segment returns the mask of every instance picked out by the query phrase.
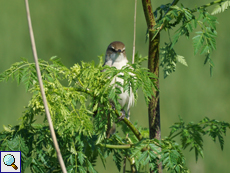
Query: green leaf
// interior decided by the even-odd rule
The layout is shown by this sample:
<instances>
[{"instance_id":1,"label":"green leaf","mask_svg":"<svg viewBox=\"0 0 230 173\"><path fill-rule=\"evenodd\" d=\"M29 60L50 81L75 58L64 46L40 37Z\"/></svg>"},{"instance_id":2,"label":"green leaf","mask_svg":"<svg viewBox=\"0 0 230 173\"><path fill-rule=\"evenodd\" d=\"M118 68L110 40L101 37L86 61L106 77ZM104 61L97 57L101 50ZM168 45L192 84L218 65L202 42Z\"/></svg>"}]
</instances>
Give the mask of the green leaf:
<instances>
[{"instance_id":1,"label":"green leaf","mask_svg":"<svg viewBox=\"0 0 230 173\"><path fill-rule=\"evenodd\" d=\"M188 65L184 57L180 55L178 55L176 56L177 60L177 61L186 66L188 66Z\"/></svg>"},{"instance_id":2,"label":"green leaf","mask_svg":"<svg viewBox=\"0 0 230 173\"><path fill-rule=\"evenodd\" d=\"M165 43L165 47L162 47L161 50L160 56L161 54L160 61L160 66L163 67L164 77L165 78L170 75L170 74L176 70L177 56L178 56L173 48L171 48L171 44L169 44Z\"/></svg>"},{"instance_id":3,"label":"green leaf","mask_svg":"<svg viewBox=\"0 0 230 173\"><path fill-rule=\"evenodd\" d=\"M83 165L85 159L84 158L84 154L82 152L78 152L77 155L78 155L78 159L81 165Z\"/></svg>"},{"instance_id":4,"label":"green leaf","mask_svg":"<svg viewBox=\"0 0 230 173\"><path fill-rule=\"evenodd\" d=\"M210 52L211 49L210 49L209 45L204 45L201 50L200 54L202 55L203 54L208 54L206 53Z\"/></svg>"},{"instance_id":5,"label":"green leaf","mask_svg":"<svg viewBox=\"0 0 230 173\"><path fill-rule=\"evenodd\" d=\"M197 32L195 33L200 34L194 37L193 38L194 52L194 54L197 54L198 50L200 49L204 42L203 33L201 32Z\"/></svg>"},{"instance_id":6,"label":"green leaf","mask_svg":"<svg viewBox=\"0 0 230 173\"><path fill-rule=\"evenodd\" d=\"M219 13L223 12L229 8L230 6L230 1L224 1L226 2L221 2L219 5L215 6L215 7L212 12L212 13L210 14L215 15Z\"/></svg>"},{"instance_id":7,"label":"green leaf","mask_svg":"<svg viewBox=\"0 0 230 173\"><path fill-rule=\"evenodd\" d=\"M122 158L120 154L118 152L114 151L113 160L114 160L117 167L119 171L121 170L121 166Z\"/></svg>"}]
</instances>

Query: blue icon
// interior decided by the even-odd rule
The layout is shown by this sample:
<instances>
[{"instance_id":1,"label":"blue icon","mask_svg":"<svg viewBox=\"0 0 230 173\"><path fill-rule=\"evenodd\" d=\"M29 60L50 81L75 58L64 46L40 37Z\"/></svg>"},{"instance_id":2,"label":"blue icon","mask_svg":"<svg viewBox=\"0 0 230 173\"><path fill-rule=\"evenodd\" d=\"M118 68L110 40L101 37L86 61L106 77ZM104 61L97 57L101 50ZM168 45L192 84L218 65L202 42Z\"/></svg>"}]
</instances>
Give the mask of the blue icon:
<instances>
[{"instance_id":1,"label":"blue icon","mask_svg":"<svg viewBox=\"0 0 230 173\"><path fill-rule=\"evenodd\" d=\"M16 171L18 168L14 163L15 163L15 159L13 155L9 154L8 154L4 156L3 160L4 164L8 166L12 166Z\"/></svg>"},{"instance_id":2,"label":"blue icon","mask_svg":"<svg viewBox=\"0 0 230 173\"><path fill-rule=\"evenodd\" d=\"M21 151L0 151L0 173L19 173L23 172L21 170Z\"/></svg>"}]
</instances>

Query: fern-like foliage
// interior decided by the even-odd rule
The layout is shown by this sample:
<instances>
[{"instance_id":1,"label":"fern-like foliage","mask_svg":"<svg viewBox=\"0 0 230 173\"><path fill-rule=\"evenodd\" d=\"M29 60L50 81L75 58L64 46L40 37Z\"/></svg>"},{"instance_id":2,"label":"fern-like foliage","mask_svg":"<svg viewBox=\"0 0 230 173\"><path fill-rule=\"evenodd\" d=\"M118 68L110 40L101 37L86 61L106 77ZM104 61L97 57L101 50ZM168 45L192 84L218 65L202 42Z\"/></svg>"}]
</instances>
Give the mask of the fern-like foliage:
<instances>
[{"instance_id":1,"label":"fern-like foliage","mask_svg":"<svg viewBox=\"0 0 230 173\"><path fill-rule=\"evenodd\" d=\"M184 57L177 54L176 53L174 49L172 47L171 49L171 44L169 44L165 43L165 47L163 47L162 46L161 51L160 55L161 53L160 65L163 69L164 74L164 78L165 78L170 75L170 74L176 70L176 66L177 62L179 62L184 65L187 66L188 66L186 61Z\"/></svg>"},{"instance_id":2,"label":"fern-like foliage","mask_svg":"<svg viewBox=\"0 0 230 173\"><path fill-rule=\"evenodd\" d=\"M182 150L189 146L195 150L196 158L203 155L203 136L209 134L214 141L218 139L223 150L224 141L223 136L229 127L229 123L221 122L214 120L204 119L198 124L190 123L186 125L182 120L172 126L172 130L169 136L161 140L152 139L148 139L149 133L146 128L138 127L137 122L133 126L142 136L141 141L127 125L122 121L117 121L117 113L121 108L118 101L121 86L125 91L129 91L131 86L132 91L142 90L145 95L146 104L153 95L153 88L157 89L155 86L155 76L145 68L141 67L141 64L146 58L139 57L135 63L118 70L112 67L102 66L102 56L100 56L100 63L96 66L94 62L77 64L70 68L65 67L58 58L52 57L49 62L39 60L39 64L42 72L42 77L52 119L62 155L68 172L93 173L100 172L95 169L96 161L100 158L104 166L107 156L112 155L115 164L120 172L123 164L123 159L125 156L135 170L139 172L148 172L149 168L157 173L158 169L158 164L162 162L162 167L170 172L188 172ZM60 172L61 170L57 160L56 154L45 117L45 112L36 75L34 63L29 63L25 58L22 61L14 64L8 69L0 74L0 81L6 81L11 78L19 83L24 83L28 92L33 94L22 116L20 125L14 126L4 126L4 130L0 134L0 150L5 151L21 151L22 155L22 171L29 167L32 172ZM111 123L115 123L122 126L122 133L118 132L107 139L105 134L107 129L108 119L109 115ZM185 61L175 53L171 46L166 44L165 51L169 53L167 57L170 65L169 55L173 55L176 60L186 65ZM117 82L115 86L110 84L113 77L118 77L122 78L126 81L123 85ZM36 116L44 116L44 124L36 124ZM173 138L179 135L181 136L181 145L177 144ZM137 99L137 93L135 92L135 99ZM115 104L111 107L111 101Z\"/></svg>"},{"instance_id":3,"label":"fern-like foliage","mask_svg":"<svg viewBox=\"0 0 230 173\"><path fill-rule=\"evenodd\" d=\"M102 56L100 56L100 62L97 66L93 63L88 63L76 64L70 68L65 67L58 58L52 57L49 62L39 60L45 92L47 96L50 111L55 129L63 156L69 172L97 172L94 168L95 162L99 155L103 161L105 153L103 148L96 144L105 140L105 133L107 126L107 117L105 120L105 115L110 115L113 117L115 111L110 104L112 100L116 109L120 110L121 108L118 102L118 97L117 93L120 89L114 85L110 85L113 77L118 76L126 81L122 87L125 91L131 89L135 91L142 88L144 94L147 102L153 94L154 82L154 76L145 68L141 68L141 63L145 58L140 58L136 63L118 70L110 67L102 67ZM8 69L0 74L0 81L6 81L10 79L16 80L18 84L24 83L28 92L32 93L32 97L21 119L21 125L14 127L5 127L5 131L0 134L0 142L1 150L18 150L22 151L23 161L23 170L29 166L32 171L36 172L40 171L45 172L51 172L60 170L52 144L45 116L44 108L36 75L35 65L24 59L22 61L14 64ZM44 125L39 125L34 124L36 116L44 116ZM119 153L115 151L115 158L118 168L120 164L119 157ZM97 115L93 119L93 113L97 110ZM137 98L137 93L135 92L135 98ZM122 84L116 83L120 87ZM111 120L115 122L115 117Z\"/></svg>"},{"instance_id":4,"label":"fern-like foliage","mask_svg":"<svg viewBox=\"0 0 230 173\"><path fill-rule=\"evenodd\" d=\"M171 139L172 139L179 135L181 139L182 147L185 149L190 146L190 151L194 149L196 158L197 161L199 155L203 157L203 136L208 134L212 139L215 143L217 137L218 138L222 151L223 149L224 142L223 137L223 135L226 135L226 128L230 128L230 124L225 122L221 122L216 120L211 120L207 117L206 117L198 123L196 123L190 122L190 123L186 125L182 118L180 116L180 122L176 123L172 126L171 127L171 131L169 137Z\"/></svg>"},{"instance_id":5,"label":"fern-like foliage","mask_svg":"<svg viewBox=\"0 0 230 173\"><path fill-rule=\"evenodd\" d=\"M222 2L217 5L216 5L211 14L214 15L218 14L219 13L223 12L229 8L230 6L230 1L228 0L223 2Z\"/></svg>"},{"instance_id":6,"label":"fern-like foliage","mask_svg":"<svg viewBox=\"0 0 230 173\"><path fill-rule=\"evenodd\" d=\"M177 27L177 29L171 39L170 33L169 36L169 43L166 43L166 47L163 47L161 53L161 65L163 66L164 76L167 77L168 75L176 70L176 64L177 62L175 57L178 57L174 49L173 48L180 38L182 36L189 38L194 29L200 29L194 34L196 34L193 38L194 55L200 52L201 55L204 54L206 58L205 59L204 64L208 63L210 67L210 74L212 77L214 64L211 58L211 54L216 48L216 43L215 39L217 35L216 26L217 22L217 18L213 14L218 14L216 13L222 12L229 8L230 4L230 1L221 2L211 14L207 10L208 7L217 3L218 3L216 0L215 3L211 3L205 6L199 7L195 9L191 9L182 5L180 7L175 5L171 6L170 4L162 5L155 10L154 15L157 19L156 21L157 23L155 28L157 34L162 28L169 32ZM183 59L183 62L186 62L182 55ZM170 45L170 50L168 45ZM186 63L182 64L187 65Z\"/></svg>"}]
</instances>

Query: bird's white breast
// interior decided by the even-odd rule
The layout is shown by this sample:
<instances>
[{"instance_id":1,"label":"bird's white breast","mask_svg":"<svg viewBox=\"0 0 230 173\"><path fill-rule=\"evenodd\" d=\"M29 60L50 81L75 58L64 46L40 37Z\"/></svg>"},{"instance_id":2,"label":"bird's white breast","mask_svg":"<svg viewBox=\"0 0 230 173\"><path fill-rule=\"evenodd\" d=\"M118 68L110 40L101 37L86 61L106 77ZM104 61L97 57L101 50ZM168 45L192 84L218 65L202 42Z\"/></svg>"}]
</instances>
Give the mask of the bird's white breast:
<instances>
[{"instance_id":1,"label":"bird's white breast","mask_svg":"<svg viewBox=\"0 0 230 173\"><path fill-rule=\"evenodd\" d=\"M122 108L126 107L128 112L130 108L134 103L134 95L131 88L130 89L130 94L126 91L124 92L123 88L120 88L122 93L120 95L119 93L120 100L119 98L119 102ZM117 58L115 54L111 54L113 55L110 55L110 59L104 64L106 65L113 66L117 68L117 69L121 69L123 66L127 65L128 61L124 55L122 54L120 54ZM112 84L116 82L114 81L120 82L123 86L124 80L118 77L114 77L114 78L111 83ZM123 73L119 73L118 75L123 75Z\"/></svg>"}]
</instances>

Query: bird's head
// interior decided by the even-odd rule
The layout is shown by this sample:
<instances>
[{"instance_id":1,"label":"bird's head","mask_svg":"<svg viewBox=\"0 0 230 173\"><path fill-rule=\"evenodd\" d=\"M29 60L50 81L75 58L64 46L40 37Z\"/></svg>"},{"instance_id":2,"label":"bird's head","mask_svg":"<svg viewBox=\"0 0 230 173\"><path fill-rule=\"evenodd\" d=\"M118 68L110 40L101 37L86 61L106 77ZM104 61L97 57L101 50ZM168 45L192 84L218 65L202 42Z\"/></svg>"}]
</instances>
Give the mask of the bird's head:
<instances>
[{"instance_id":1,"label":"bird's head","mask_svg":"<svg viewBox=\"0 0 230 173\"><path fill-rule=\"evenodd\" d=\"M127 59L126 56L125 47L124 43L123 43L119 41L115 41L111 43L110 43L106 51L106 57L105 57L107 61L112 60L113 62L117 62L121 61L125 59Z\"/></svg>"}]
</instances>

